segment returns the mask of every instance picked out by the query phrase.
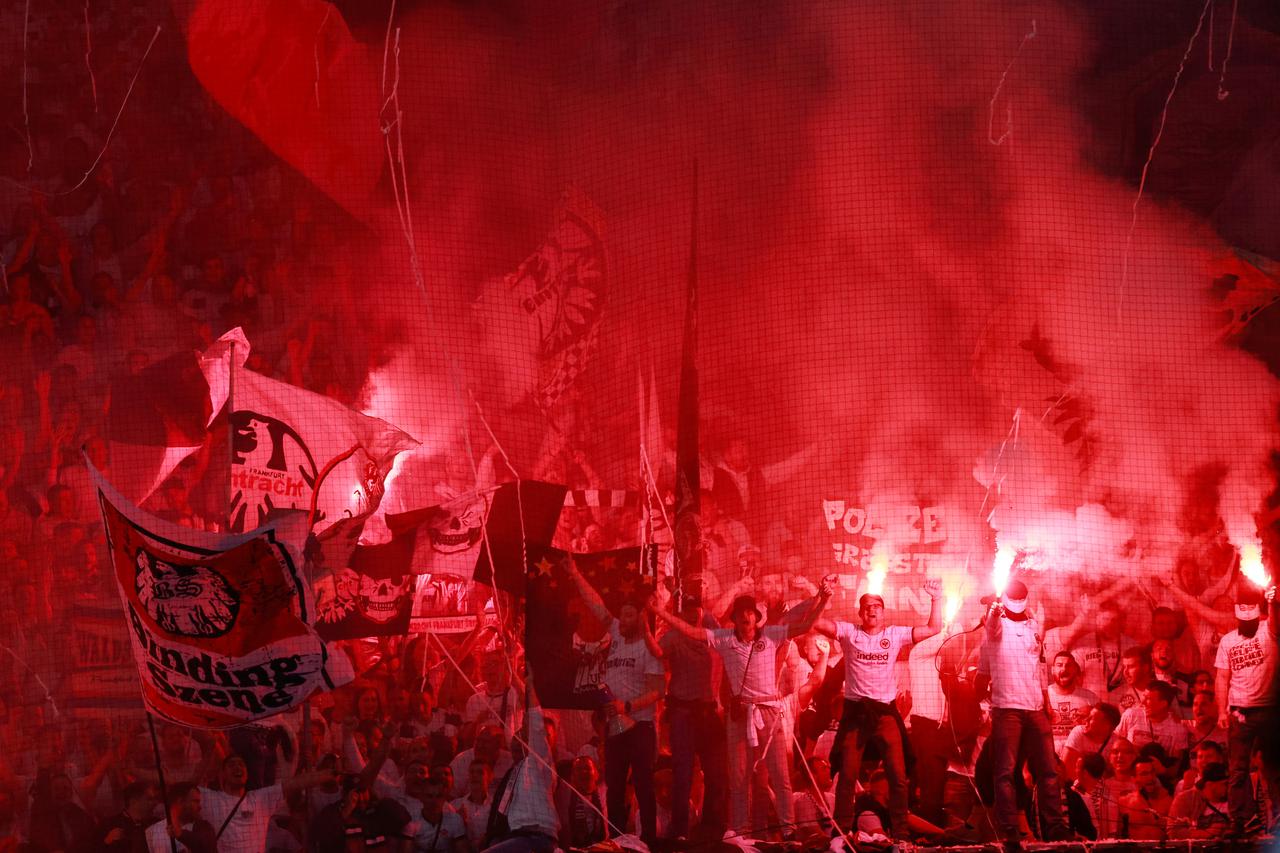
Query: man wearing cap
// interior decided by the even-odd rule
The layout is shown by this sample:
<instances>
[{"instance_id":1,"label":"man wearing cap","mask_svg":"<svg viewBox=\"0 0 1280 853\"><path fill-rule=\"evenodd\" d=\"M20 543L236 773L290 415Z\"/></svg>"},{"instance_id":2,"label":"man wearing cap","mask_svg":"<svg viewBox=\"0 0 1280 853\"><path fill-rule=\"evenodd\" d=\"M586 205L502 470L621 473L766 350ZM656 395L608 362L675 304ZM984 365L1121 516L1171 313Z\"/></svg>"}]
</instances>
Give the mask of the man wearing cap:
<instances>
[{"instance_id":1,"label":"man wearing cap","mask_svg":"<svg viewBox=\"0 0 1280 853\"><path fill-rule=\"evenodd\" d=\"M1263 739L1276 737L1277 722L1273 708L1274 695L1273 686L1277 663L1276 613L1269 612L1270 619L1262 619L1264 596L1252 588L1244 588L1238 596L1235 610L1237 628L1224 636L1219 643L1216 660L1216 695L1220 704L1223 725L1228 727L1229 800L1232 829L1237 835L1243 833L1247 824L1256 815L1256 804L1250 780L1250 762L1256 744ZM1273 803L1280 795L1280 772L1270 761L1264 761L1263 772ZM1265 600L1268 611L1275 611L1275 586L1266 591ZM1264 759L1269 758L1267 750L1263 750Z\"/></svg>"},{"instance_id":2,"label":"man wearing cap","mask_svg":"<svg viewBox=\"0 0 1280 853\"><path fill-rule=\"evenodd\" d=\"M1229 826L1228 807L1228 767L1221 763L1209 763L1200 770L1193 787L1189 787L1175 797L1169 812L1170 836L1177 838L1214 838L1224 835Z\"/></svg>"},{"instance_id":3,"label":"man wearing cap","mask_svg":"<svg viewBox=\"0 0 1280 853\"><path fill-rule=\"evenodd\" d=\"M732 831L746 832L751 811L749 797L756 768L763 764L767 770L779 821L785 835L792 832L794 806L790 777L791 744L783 734L783 704L778 682L780 659L790 639L808 633L830 599L835 577L824 578L817 597L804 605L805 616L791 622L761 627L765 620L764 611L752 596L739 596L730 607L733 628L711 630L692 625L664 610L654 598L649 605L671 627L691 639L704 642L720 655L729 692L726 728L729 775L729 826Z\"/></svg>"},{"instance_id":4,"label":"man wearing cap","mask_svg":"<svg viewBox=\"0 0 1280 853\"><path fill-rule=\"evenodd\" d=\"M1004 837L1006 850L1020 850L1021 841L1018 825L1018 808L1013 776L1021 750L1035 781L1042 833L1046 840L1058 840L1070 836L1064 817L1050 722L1051 708L1048 695L1043 646L1043 635L1037 622L1027 614L1028 587L1018 579L1008 584L1003 603L997 598L985 618L985 639L983 652L990 685L992 726L990 738L994 768L995 811L999 830Z\"/></svg>"},{"instance_id":5,"label":"man wearing cap","mask_svg":"<svg viewBox=\"0 0 1280 853\"><path fill-rule=\"evenodd\" d=\"M860 625L838 620L819 620L815 625L816 630L840 643L845 663L843 712L831 754L831 765L840 769L837 785L835 820L840 827L848 828L854 816L855 787L866 747L875 742L883 761L889 788L888 806L892 833L898 838L907 838L909 784L906 768L905 726L895 704L897 692L895 665L901 649L940 633L941 627L941 581L928 578L923 586L931 599L928 626L912 628L884 624L884 600L879 594L866 593L859 600Z\"/></svg>"}]
</instances>

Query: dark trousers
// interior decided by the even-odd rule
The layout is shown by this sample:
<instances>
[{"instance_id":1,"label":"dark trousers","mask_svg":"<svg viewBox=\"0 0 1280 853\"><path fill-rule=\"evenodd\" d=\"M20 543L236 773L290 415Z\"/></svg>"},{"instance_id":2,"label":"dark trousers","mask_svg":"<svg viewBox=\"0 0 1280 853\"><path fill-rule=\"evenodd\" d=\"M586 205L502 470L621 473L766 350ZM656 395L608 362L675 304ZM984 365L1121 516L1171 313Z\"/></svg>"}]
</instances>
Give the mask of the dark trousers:
<instances>
[{"instance_id":1,"label":"dark trousers","mask_svg":"<svg viewBox=\"0 0 1280 853\"><path fill-rule=\"evenodd\" d=\"M1232 709L1228 738L1229 783L1228 796L1229 815L1234 828L1241 829L1256 815L1256 803L1250 775L1251 758L1255 747L1263 747L1262 776L1274 804L1280 794L1280 770L1271 758L1268 741L1277 738L1276 728L1280 721L1271 709L1262 707ZM1264 824L1269 824L1271 816L1267 815L1263 817Z\"/></svg>"},{"instance_id":2,"label":"dark trousers","mask_svg":"<svg viewBox=\"0 0 1280 853\"><path fill-rule=\"evenodd\" d=\"M557 848L556 840L542 834L517 835L506 839L484 849L488 853L541 853L553 853Z\"/></svg>"},{"instance_id":3,"label":"dark trousers","mask_svg":"<svg viewBox=\"0 0 1280 853\"><path fill-rule=\"evenodd\" d=\"M838 826L847 830L852 825L854 816L855 786L861 767L863 755L868 745L874 741L882 760L889 787L889 812L894 838L910 838L907 827L909 786L900 720L891 705L865 700L845 699L843 713L833 748L832 763L839 773L835 795L836 802L835 817Z\"/></svg>"},{"instance_id":4,"label":"dark trousers","mask_svg":"<svg viewBox=\"0 0 1280 853\"><path fill-rule=\"evenodd\" d=\"M955 752L955 746L949 730L936 720L918 715L911 715L910 739L916 760L914 776L919 790L919 799L914 812L941 827L945 821L943 810L943 793L947 772L948 756Z\"/></svg>"},{"instance_id":5,"label":"dark trousers","mask_svg":"<svg viewBox=\"0 0 1280 853\"><path fill-rule=\"evenodd\" d=\"M701 825L709 837L720 838L727 824L727 755L724 723L712 702L685 702L669 698L667 705L669 734L673 765L671 837L689 837L691 794L696 760L703 770L704 792Z\"/></svg>"},{"instance_id":6,"label":"dark trousers","mask_svg":"<svg viewBox=\"0 0 1280 853\"><path fill-rule=\"evenodd\" d=\"M624 823L629 812L627 805L627 784L629 779L633 787L638 806L641 838L652 839L656 837L656 803L653 778L656 753L656 732L653 722L637 722L632 728L621 734L606 738L604 746L608 812L612 825L621 831L625 831Z\"/></svg>"},{"instance_id":7,"label":"dark trousers","mask_svg":"<svg viewBox=\"0 0 1280 853\"><path fill-rule=\"evenodd\" d=\"M1059 840L1069 834L1066 826L1053 746L1051 723L1043 710L993 708L991 737L996 820L1006 840L1019 838L1017 798L1014 777L1020 753L1027 764L1035 781L1042 833L1046 840Z\"/></svg>"}]
</instances>

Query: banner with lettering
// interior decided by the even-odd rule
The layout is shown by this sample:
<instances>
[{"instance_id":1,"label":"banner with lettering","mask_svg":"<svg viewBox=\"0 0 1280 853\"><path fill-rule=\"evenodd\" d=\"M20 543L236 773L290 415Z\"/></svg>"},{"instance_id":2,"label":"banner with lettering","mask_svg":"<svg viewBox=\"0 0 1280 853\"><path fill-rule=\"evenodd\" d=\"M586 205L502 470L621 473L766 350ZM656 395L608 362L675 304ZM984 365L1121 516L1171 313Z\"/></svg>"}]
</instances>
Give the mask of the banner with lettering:
<instances>
[{"instance_id":1,"label":"banner with lettering","mask_svg":"<svg viewBox=\"0 0 1280 853\"><path fill-rule=\"evenodd\" d=\"M343 653L332 657L312 626L315 606L302 574L304 544L308 530L305 512L284 512L269 524L244 534L224 535L185 528L154 517L129 503L91 468L105 527L108 546L146 705L161 718L196 728L232 728L286 711L320 690L330 689L352 679L349 663Z\"/></svg>"}]
</instances>

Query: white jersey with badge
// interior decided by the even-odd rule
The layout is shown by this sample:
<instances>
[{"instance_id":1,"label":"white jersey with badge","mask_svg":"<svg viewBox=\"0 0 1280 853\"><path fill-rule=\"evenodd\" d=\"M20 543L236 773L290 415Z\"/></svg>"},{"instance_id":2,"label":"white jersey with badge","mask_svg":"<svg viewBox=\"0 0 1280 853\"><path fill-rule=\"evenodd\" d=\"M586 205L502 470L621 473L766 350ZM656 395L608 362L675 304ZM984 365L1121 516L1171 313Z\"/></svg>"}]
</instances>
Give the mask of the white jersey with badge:
<instances>
[{"instance_id":1,"label":"white jersey with badge","mask_svg":"<svg viewBox=\"0 0 1280 853\"><path fill-rule=\"evenodd\" d=\"M847 622L836 621L836 639L840 642L845 663L844 695L849 700L868 699L887 704L894 702L897 692L896 662L901 649L912 644L912 629L901 626L889 626L874 634L869 634L861 627Z\"/></svg>"},{"instance_id":2,"label":"white jersey with badge","mask_svg":"<svg viewBox=\"0 0 1280 853\"><path fill-rule=\"evenodd\" d=\"M784 625L772 625L759 630L754 641L750 643L740 640L733 629L706 630L708 644L721 655L731 694L748 702L779 702L778 668L778 654L781 647L788 642L788 628Z\"/></svg>"},{"instance_id":3,"label":"white jersey with badge","mask_svg":"<svg viewBox=\"0 0 1280 853\"><path fill-rule=\"evenodd\" d=\"M1232 708L1248 708L1268 706L1272 699L1272 684L1276 668L1277 646L1270 632L1269 620L1260 620L1256 633L1250 638L1243 637L1238 630L1233 630L1220 640L1214 667L1229 672L1228 706Z\"/></svg>"},{"instance_id":4,"label":"white jersey with badge","mask_svg":"<svg viewBox=\"0 0 1280 853\"><path fill-rule=\"evenodd\" d=\"M217 845L219 853L261 853L265 848L271 818L281 807L285 800L281 785L276 785L249 791L243 799L222 792L200 787L203 817L213 826L215 832L224 826Z\"/></svg>"}]
</instances>

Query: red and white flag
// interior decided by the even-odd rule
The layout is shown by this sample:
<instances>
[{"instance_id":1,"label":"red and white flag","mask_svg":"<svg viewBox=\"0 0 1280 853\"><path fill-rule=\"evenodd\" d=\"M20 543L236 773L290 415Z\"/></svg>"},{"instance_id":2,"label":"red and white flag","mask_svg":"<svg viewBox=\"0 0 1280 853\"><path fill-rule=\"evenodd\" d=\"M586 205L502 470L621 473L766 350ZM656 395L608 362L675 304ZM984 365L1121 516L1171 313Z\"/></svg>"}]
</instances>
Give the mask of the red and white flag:
<instances>
[{"instance_id":1,"label":"red and white flag","mask_svg":"<svg viewBox=\"0 0 1280 853\"><path fill-rule=\"evenodd\" d=\"M230 529L237 532L263 524L282 509L310 510L315 497L315 529L319 531L343 518L363 515L377 508L396 455L419 444L411 436L384 421L358 413L329 398L247 370L235 371L231 421L233 430L231 468L232 495Z\"/></svg>"},{"instance_id":2,"label":"red and white flag","mask_svg":"<svg viewBox=\"0 0 1280 853\"><path fill-rule=\"evenodd\" d=\"M208 533L167 522L138 509L90 467L105 525L108 547L147 707L161 718L196 728L229 728L269 717L294 707L319 690L331 689L352 680L351 664L342 652L332 657L313 627L316 606L303 574L303 550L308 532L306 512L281 513L268 525L237 535Z\"/></svg>"}]
</instances>

